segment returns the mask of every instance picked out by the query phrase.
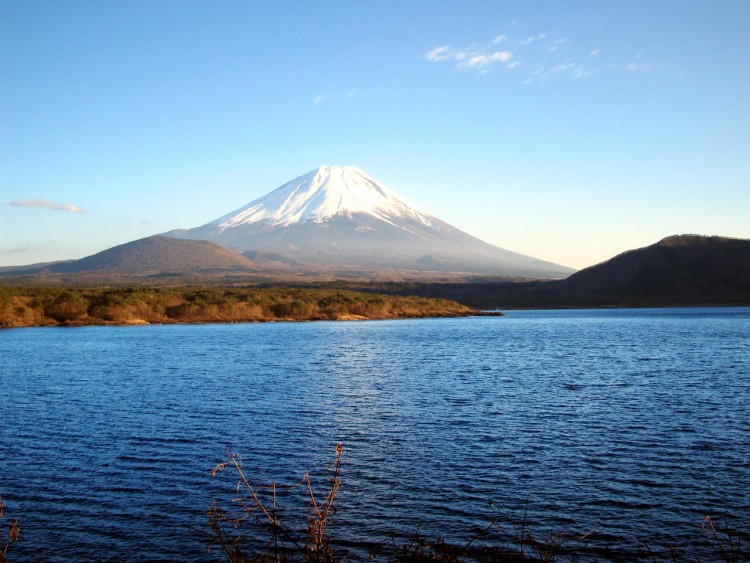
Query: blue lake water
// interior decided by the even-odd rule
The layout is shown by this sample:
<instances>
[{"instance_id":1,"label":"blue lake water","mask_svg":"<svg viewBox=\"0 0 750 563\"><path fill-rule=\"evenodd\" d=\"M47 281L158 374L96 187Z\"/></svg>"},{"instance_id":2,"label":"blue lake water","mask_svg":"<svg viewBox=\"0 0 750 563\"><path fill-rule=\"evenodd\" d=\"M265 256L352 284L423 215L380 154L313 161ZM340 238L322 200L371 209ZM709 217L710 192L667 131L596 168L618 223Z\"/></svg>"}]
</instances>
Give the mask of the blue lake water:
<instances>
[{"instance_id":1,"label":"blue lake water","mask_svg":"<svg viewBox=\"0 0 750 563\"><path fill-rule=\"evenodd\" d=\"M750 308L508 312L507 317L363 322L9 329L0 331L0 493L6 506L3 530L16 515L22 519L21 540L9 551L17 560L132 559L212 560L221 556L205 553L206 511L213 500L231 500L237 480L226 472L212 479L210 470L231 452L240 454L249 473L270 483L295 484L307 469L320 471L333 459L336 442L344 443L342 486L332 532L359 557L371 542L390 542L390 535L409 536L419 525L421 535L464 543L473 529L497 519L500 530L492 542L513 542L513 523L523 522L538 537L561 531L572 536L594 530L588 541L572 544L585 555L630 558L646 543L655 553L670 544L698 559L711 559L699 529L705 515L722 516L745 532L750 531Z\"/></svg>"}]
</instances>

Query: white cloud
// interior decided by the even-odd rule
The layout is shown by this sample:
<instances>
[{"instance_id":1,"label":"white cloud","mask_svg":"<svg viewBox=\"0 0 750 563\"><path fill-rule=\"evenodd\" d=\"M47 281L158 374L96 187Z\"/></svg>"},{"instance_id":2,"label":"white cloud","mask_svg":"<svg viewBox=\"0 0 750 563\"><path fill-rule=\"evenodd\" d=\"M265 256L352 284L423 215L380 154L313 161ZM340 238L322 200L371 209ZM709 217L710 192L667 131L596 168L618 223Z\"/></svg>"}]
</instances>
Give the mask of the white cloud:
<instances>
[{"instance_id":1,"label":"white cloud","mask_svg":"<svg viewBox=\"0 0 750 563\"><path fill-rule=\"evenodd\" d=\"M451 57L450 53L451 47L450 45L446 45L442 46L438 46L429 51L426 56L428 60L437 62L440 61L450 59Z\"/></svg>"},{"instance_id":2,"label":"white cloud","mask_svg":"<svg viewBox=\"0 0 750 563\"><path fill-rule=\"evenodd\" d=\"M509 50L498 51L493 48L483 47L473 47L461 49L455 49L450 45L443 45L432 48L426 55L426 58L433 62L452 61L456 68L464 68L477 69L483 72L488 71L494 64L508 62L513 56ZM492 46L502 41L504 36L498 36L491 42Z\"/></svg>"},{"instance_id":3,"label":"white cloud","mask_svg":"<svg viewBox=\"0 0 750 563\"><path fill-rule=\"evenodd\" d=\"M313 105L318 106L326 102L332 98L332 94L328 93L324 94L320 94L316 96L313 100Z\"/></svg>"},{"instance_id":4,"label":"white cloud","mask_svg":"<svg viewBox=\"0 0 750 563\"><path fill-rule=\"evenodd\" d=\"M512 54L508 51L497 51L491 54L478 54L470 56L468 60L464 60L458 65L462 67L485 69L488 68L497 62L506 62L512 58Z\"/></svg>"},{"instance_id":5,"label":"white cloud","mask_svg":"<svg viewBox=\"0 0 750 563\"><path fill-rule=\"evenodd\" d=\"M334 101L339 102L343 100L347 100L351 101L360 99L365 96L367 92L356 88L352 88L345 91L333 91L319 94L313 98L312 102L314 106L320 106L323 104Z\"/></svg>"},{"instance_id":6,"label":"white cloud","mask_svg":"<svg viewBox=\"0 0 750 563\"><path fill-rule=\"evenodd\" d=\"M20 201L18 200L9 202L8 205L16 207L20 207L45 209L64 211L79 214L85 214L84 210L78 206L73 204L63 204L48 200L31 198L33 199L29 199Z\"/></svg>"},{"instance_id":7,"label":"white cloud","mask_svg":"<svg viewBox=\"0 0 750 563\"><path fill-rule=\"evenodd\" d=\"M454 69L471 70L486 73L497 68L515 69L514 76L524 84L537 83L544 83L553 78L581 79L606 72L613 72L617 69L631 71L650 72L655 66L641 62L639 53L628 65L602 56L603 48L588 45L578 46L565 37L550 35L546 33L527 33L514 38L511 34L500 34L485 43L475 43L465 47L456 47L446 43L434 47L425 54L425 59L438 64L450 64ZM525 69L527 76L519 72L519 68Z\"/></svg>"},{"instance_id":8,"label":"white cloud","mask_svg":"<svg viewBox=\"0 0 750 563\"><path fill-rule=\"evenodd\" d=\"M523 47L531 44L537 41L541 41L547 37L547 33L540 33L536 35L528 35L525 39L518 41L517 45Z\"/></svg>"}]
</instances>

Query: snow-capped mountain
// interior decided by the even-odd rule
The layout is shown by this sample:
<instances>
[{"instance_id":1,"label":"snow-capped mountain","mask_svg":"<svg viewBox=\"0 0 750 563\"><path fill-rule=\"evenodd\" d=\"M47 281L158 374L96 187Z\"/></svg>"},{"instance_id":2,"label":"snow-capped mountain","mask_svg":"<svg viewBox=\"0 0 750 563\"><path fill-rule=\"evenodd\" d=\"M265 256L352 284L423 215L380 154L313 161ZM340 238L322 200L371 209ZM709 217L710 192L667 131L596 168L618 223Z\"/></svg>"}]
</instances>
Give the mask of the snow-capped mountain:
<instances>
[{"instance_id":1,"label":"snow-capped mountain","mask_svg":"<svg viewBox=\"0 0 750 563\"><path fill-rule=\"evenodd\" d=\"M260 264L301 271L327 271L333 274L389 271L461 273L548 278L562 278L574 271L568 268L498 248L465 233L411 204L356 167L323 166L291 181L237 210L197 228L172 231L164 234L177 238L213 241L244 254Z\"/></svg>"},{"instance_id":2,"label":"snow-capped mountain","mask_svg":"<svg viewBox=\"0 0 750 563\"><path fill-rule=\"evenodd\" d=\"M221 230L251 223L263 223L269 226L286 226L296 223L314 222L321 223L337 215L350 216L357 214L368 215L392 224L394 218L402 219L407 218L414 219L428 226L432 225L432 216L409 204L356 167L332 166L323 166L293 180L247 205L212 222Z\"/></svg>"}]
</instances>

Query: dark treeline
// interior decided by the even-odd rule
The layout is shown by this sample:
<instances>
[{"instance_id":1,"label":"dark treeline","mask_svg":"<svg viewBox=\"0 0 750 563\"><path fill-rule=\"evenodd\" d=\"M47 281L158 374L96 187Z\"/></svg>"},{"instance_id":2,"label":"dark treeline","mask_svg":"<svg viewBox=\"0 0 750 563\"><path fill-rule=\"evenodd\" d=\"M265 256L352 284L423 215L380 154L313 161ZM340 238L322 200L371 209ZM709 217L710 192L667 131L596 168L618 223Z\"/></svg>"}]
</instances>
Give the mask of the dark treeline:
<instances>
[{"instance_id":1,"label":"dark treeline","mask_svg":"<svg viewBox=\"0 0 750 563\"><path fill-rule=\"evenodd\" d=\"M334 289L263 288L156 288L150 287L120 288L0 287L0 327L164 323L245 322L283 320L332 320L459 316L472 315L472 309L452 301L410 296L384 295Z\"/></svg>"},{"instance_id":2,"label":"dark treeline","mask_svg":"<svg viewBox=\"0 0 750 563\"><path fill-rule=\"evenodd\" d=\"M710 288L705 291L681 288L675 284L658 291L651 286L642 291L625 291L597 292L572 289L563 280L535 281L478 281L454 282L367 282L345 281L311 283L307 287L348 290L394 295L416 295L424 297L453 300L475 309L483 310L582 308L699 306L725 306L750 305L750 285L740 286L742 280L738 279L738 289Z\"/></svg>"}]
</instances>

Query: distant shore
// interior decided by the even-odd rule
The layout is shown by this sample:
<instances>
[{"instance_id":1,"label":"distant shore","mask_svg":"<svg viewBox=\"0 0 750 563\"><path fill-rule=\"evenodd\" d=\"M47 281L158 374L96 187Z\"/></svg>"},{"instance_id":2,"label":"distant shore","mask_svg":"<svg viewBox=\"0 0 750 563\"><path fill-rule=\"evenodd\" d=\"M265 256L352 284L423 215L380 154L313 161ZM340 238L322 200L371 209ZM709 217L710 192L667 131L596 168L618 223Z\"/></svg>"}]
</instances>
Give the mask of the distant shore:
<instances>
[{"instance_id":1,"label":"distant shore","mask_svg":"<svg viewBox=\"0 0 750 563\"><path fill-rule=\"evenodd\" d=\"M0 327L71 326L120 326L160 324L246 323L292 321L343 321L482 316L503 316L500 312L482 312L447 299L410 296L385 295L333 289L261 288L133 288L61 288L39 287L0 287Z\"/></svg>"}]
</instances>

